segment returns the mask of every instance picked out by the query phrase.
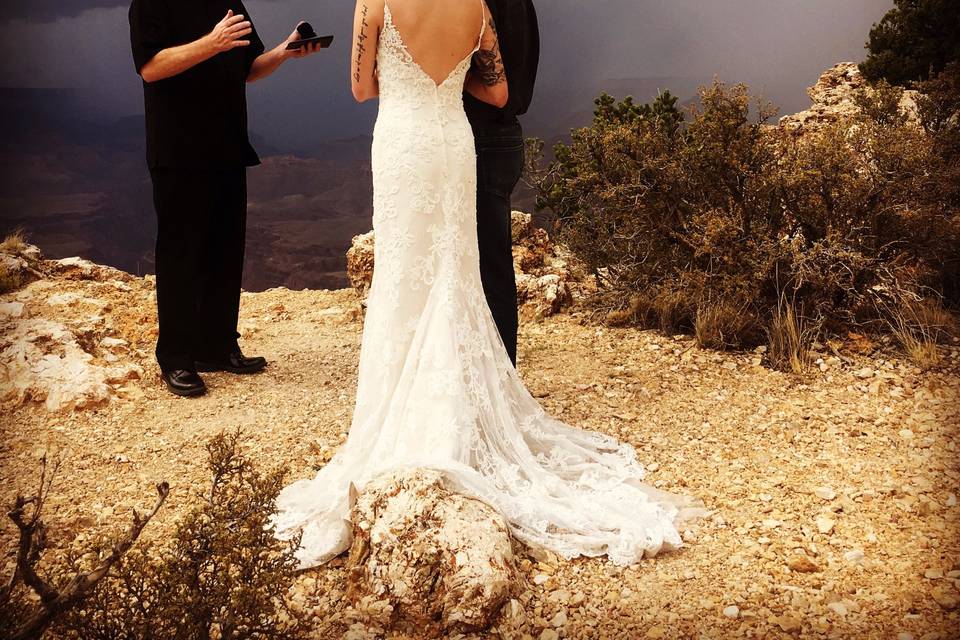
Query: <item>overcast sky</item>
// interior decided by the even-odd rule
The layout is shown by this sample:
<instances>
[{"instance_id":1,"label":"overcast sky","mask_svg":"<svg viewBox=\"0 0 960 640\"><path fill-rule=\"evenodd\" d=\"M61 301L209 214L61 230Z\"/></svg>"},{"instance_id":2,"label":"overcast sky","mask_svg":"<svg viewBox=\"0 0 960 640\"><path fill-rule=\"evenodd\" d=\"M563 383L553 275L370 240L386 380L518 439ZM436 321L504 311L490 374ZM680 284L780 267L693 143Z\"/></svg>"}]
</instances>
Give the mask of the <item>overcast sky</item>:
<instances>
[{"instance_id":1,"label":"overcast sky","mask_svg":"<svg viewBox=\"0 0 960 640\"><path fill-rule=\"evenodd\" d=\"M892 6L892 0L540 0L536 3L540 16L543 45L540 86L547 95L569 84L591 91L594 84L605 79L675 76L745 81L790 111L805 106L804 89L815 81L820 72L839 61L861 61L869 27ZM0 87L76 87L95 93L95 103L109 117L142 113L142 92L130 59L126 1L115 0L6 0L0 10ZM296 147L298 142L369 133L376 104L354 107L349 92L347 67L353 3L348 0L247 0L246 5L268 47L285 37L300 18L311 21L318 32L337 36L333 48L311 58L288 63L276 76L250 88L251 127L282 148ZM542 111L568 105L535 104Z\"/></svg>"}]
</instances>

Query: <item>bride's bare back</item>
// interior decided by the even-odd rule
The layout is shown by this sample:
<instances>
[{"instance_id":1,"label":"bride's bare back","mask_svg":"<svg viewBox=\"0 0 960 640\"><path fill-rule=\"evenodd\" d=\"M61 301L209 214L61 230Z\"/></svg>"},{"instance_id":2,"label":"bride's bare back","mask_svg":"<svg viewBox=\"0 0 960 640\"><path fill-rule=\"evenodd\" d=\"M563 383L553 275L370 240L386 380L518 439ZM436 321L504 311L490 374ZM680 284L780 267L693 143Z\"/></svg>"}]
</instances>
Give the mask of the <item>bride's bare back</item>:
<instances>
[{"instance_id":1,"label":"bride's bare back","mask_svg":"<svg viewBox=\"0 0 960 640\"><path fill-rule=\"evenodd\" d=\"M377 40L384 24L384 13L388 10L409 54L421 69L438 85L444 82L461 62L473 53L473 68L464 88L479 99L500 106L507 101L507 86L494 23L484 0L358 0L355 17L354 34L354 49L351 64L352 85L355 97L361 101L377 96L378 90L375 63Z\"/></svg>"},{"instance_id":2,"label":"bride's bare back","mask_svg":"<svg viewBox=\"0 0 960 640\"><path fill-rule=\"evenodd\" d=\"M447 0L440 2L433 0L387 0L394 23L401 35L409 53L424 71L438 84L444 81L455 67L476 48L484 20L483 5L479 0Z\"/></svg>"}]
</instances>

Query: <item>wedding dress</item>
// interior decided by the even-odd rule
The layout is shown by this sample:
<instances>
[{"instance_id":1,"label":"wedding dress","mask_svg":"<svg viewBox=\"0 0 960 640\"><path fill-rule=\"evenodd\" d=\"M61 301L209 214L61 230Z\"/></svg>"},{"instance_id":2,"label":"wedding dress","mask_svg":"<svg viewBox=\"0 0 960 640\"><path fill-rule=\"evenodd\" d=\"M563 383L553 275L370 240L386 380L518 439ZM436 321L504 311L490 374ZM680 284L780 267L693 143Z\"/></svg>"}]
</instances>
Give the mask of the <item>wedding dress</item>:
<instances>
[{"instance_id":1,"label":"wedding dress","mask_svg":"<svg viewBox=\"0 0 960 640\"><path fill-rule=\"evenodd\" d=\"M490 504L503 514L514 536L527 544L543 546L565 557L605 555L621 566L681 545L678 525L692 513L690 501L642 484L644 472L632 447L603 434L574 428L550 418L527 391L504 348L482 290L476 226L476 160L473 135L463 108L462 93L472 54L461 61L439 85L412 59L386 5L378 47L379 107L372 148L374 197L375 265L363 332L355 410L347 442L313 479L296 482L282 490L274 523L281 539L302 533L298 557L303 568L322 564L350 547L349 484L359 489L376 476L395 469L425 467L442 471L449 487Z\"/></svg>"}]
</instances>

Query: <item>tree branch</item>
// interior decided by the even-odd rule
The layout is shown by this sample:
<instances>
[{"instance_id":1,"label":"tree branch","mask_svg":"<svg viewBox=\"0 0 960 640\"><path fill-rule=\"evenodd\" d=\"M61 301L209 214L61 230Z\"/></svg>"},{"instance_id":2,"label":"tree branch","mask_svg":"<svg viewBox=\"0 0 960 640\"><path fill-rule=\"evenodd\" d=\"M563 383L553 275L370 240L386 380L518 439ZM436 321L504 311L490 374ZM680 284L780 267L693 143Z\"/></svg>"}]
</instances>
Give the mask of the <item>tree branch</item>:
<instances>
[{"instance_id":1,"label":"tree branch","mask_svg":"<svg viewBox=\"0 0 960 640\"><path fill-rule=\"evenodd\" d=\"M75 575L63 589L58 591L45 582L36 572L34 566L41 550L44 527L40 517L40 509L43 503L43 492L36 498L18 497L15 508L8 514L20 530L17 571L27 585L41 597L41 606L11 636L12 640L38 639L54 619L85 598L98 583L134 544L147 524L159 510L169 495L169 483L163 482L156 486L158 496L151 510L143 517L134 509L132 524L126 533L113 547L110 553L91 571ZM24 517L24 508L29 504L34 504L34 514L28 521ZM44 482L41 474L41 487Z\"/></svg>"}]
</instances>

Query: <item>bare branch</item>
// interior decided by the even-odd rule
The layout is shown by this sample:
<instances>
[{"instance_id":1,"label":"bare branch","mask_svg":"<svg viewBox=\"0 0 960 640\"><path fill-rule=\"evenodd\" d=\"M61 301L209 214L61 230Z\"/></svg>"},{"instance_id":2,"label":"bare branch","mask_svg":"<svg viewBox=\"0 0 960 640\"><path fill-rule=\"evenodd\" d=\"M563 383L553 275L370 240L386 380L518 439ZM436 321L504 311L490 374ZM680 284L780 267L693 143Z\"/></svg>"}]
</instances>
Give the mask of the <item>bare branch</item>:
<instances>
[{"instance_id":1,"label":"bare branch","mask_svg":"<svg viewBox=\"0 0 960 640\"><path fill-rule=\"evenodd\" d=\"M39 498L18 497L15 508L8 514L20 530L17 571L27 585L41 597L41 606L11 636L12 640L38 639L53 620L85 598L99 582L133 545L145 527L162 506L169 494L169 483L163 482L156 486L158 496L152 508L145 516L141 516L134 510L132 524L126 533L113 547L110 553L91 571L75 575L64 588L58 591L45 582L36 572L35 565L42 547L44 527L39 514L43 503L42 497L50 486L48 481ZM24 516L24 509L29 504L34 504L33 516L27 520ZM41 487L44 487L46 464L45 458L41 475Z\"/></svg>"}]
</instances>

